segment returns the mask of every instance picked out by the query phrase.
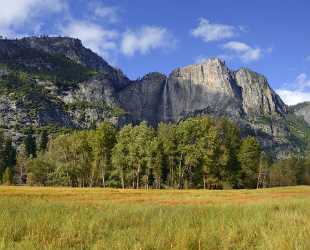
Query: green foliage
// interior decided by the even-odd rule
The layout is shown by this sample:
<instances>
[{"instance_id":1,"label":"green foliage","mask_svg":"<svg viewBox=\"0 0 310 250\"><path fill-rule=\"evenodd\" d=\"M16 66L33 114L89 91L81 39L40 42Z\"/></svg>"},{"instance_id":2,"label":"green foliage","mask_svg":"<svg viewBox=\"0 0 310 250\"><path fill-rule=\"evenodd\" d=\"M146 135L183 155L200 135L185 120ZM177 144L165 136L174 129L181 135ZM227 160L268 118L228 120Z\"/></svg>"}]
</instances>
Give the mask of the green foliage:
<instances>
[{"instance_id":1,"label":"green foliage","mask_svg":"<svg viewBox=\"0 0 310 250\"><path fill-rule=\"evenodd\" d=\"M57 135L72 133L76 130L72 128L68 128L60 127L52 124L48 124L50 125L42 126L38 127L34 129L35 134L41 134L46 132L44 132L45 130L48 135L58 136ZM27 127L25 130L24 128L21 132L25 134L27 133Z\"/></svg>"},{"instance_id":2,"label":"green foliage","mask_svg":"<svg viewBox=\"0 0 310 250\"><path fill-rule=\"evenodd\" d=\"M129 159L129 149L128 145L130 145L131 141L131 134L132 126L130 125L125 125L119 132L117 136L117 143L114 147L112 151L112 163L114 167L114 171L115 173L118 177L120 181L122 189L123 188L124 188L129 185L127 180L130 178Z\"/></svg>"},{"instance_id":3,"label":"green foliage","mask_svg":"<svg viewBox=\"0 0 310 250\"><path fill-rule=\"evenodd\" d=\"M126 113L123 109L117 106L110 105L105 102L104 100L100 101L94 101L90 102L85 100L76 100L76 101L69 103L66 104L65 107L66 110L73 110L73 111L77 110L82 113L81 114L85 115L85 111L88 109L93 109L100 110L105 112L107 117L117 117L125 115Z\"/></svg>"},{"instance_id":4,"label":"green foliage","mask_svg":"<svg viewBox=\"0 0 310 250\"><path fill-rule=\"evenodd\" d=\"M12 143L12 142L11 138L6 138L4 143L3 160L4 166L11 168L13 168L16 164L16 150Z\"/></svg>"},{"instance_id":5,"label":"green foliage","mask_svg":"<svg viewBox=\"0 0 310 250\"><path fill-rule=\"evenodd\" d=\"M11 168L9 167L7 167L4 172L3 175L2 179L2 183L6 185L10 185L13 184L13 172Z\"/></svg>"},{"instance_id":6,"label":"green foliage","mask_svg":"<svg viewBox=\"0 0 310 250\"><path fill-rule=\"evenodd\" d=\"M31 127L27 129L25 138L24 139L24 143L27 157L30 158L35 158L37 155L37 151L36 138L34 136L32 127Z\"/></svg>"},{"instance_id":7,"label":"green foliage","mask_svg":"<svg viewBox=\"0 0 310 250\"><path fill-rule=\"evenodd\" d=\"M135 188L139 188L141 183L141 179L143 179L143 183L147 189L149 185L150 179L152 173L150 167L151 167L150 160L150 148L152 145L152 141L155 136L155 131L144 122L137 126L133 127L129 125L124 127L120 132L118 136L118 141L113 152L113 161L115 165L120 179L121 179L122 185L129 187ZM119 153L121 155L115 155ZM116 165L120 164L120 166Z\"/></svg>"},{"instance_id":8,"label":"green foliage","mask_svg":"<svg viewBox=\"0 0 310 250\"><path fill-rule=\"evenodd\" d=\"M19 72L24 72L32 76L37 79L44 80L48 80L54 82L60 89L64 89L77 86L75 85L80 82L88 80L91 77L97 74L97 72L73 61L63 55L51 54L41 51L33 49L34 50L27 48L18 50L18 55L12 58L1 58L0 62L5 65L10 69Z\"/></svg>"},{"instance_id":9,"label":"green foliage","mask_svg":"<svg viewBox=\"0 0 310 250\"><path fill-rule=\"evenodd\" d=\"M310 185L310 154L304 159L292 158L281 160L273 164L270 169L269 178L269 186L282 186L305 185Z\"/></svg>"},{"instance_id":10,"label":"green foliage","mask_svg":"<svg viewBox=\"0 0 310 250\"><path fill-rule=\"evenodd\" d=\"M111 158L112 150L116 142L116 130L111 123L104 122L95 130L90 133L91 146L92 150L92 155L93 161L91 173L91 186L98 185L98 176L101 175L101 182L103 187L107 186L106 185L106 176L110 166L111 166Z\"/></svg>"},{"instance_id":11,"label":"green foliage","mask_svg":"<svg viewBox=\"0 0 310 250\"><path fill-rule=\"evenodd\" d=\"M238 157L240 164L241 170L241 174L243 181L243 185L246 187L252 187L252 188L256 187L259 170L259 166L261 154L261 150L260 146L257 141L254 137L249 137L242 141L239 152Z\"/></svg>"},{"instance_id":12,"label":"green foliage","mask_svg":"<svg viewBox=\"0 0 310 250\"><path fill-rule=\"evenodd\" d=\"M35 80L26 73L21 71L10 71L8 75L3 76L0 80L0 88L3 93L8 94L18 101L23 100L22 98L26 96L39 95L43 95L44 96L46 94L42 88L36 84Z\"/></svg>"},{"instance_id":13,"label":"green foliage","mask_svg":"<svg viewBox=\"0 0 310 250\"><path fill-rule=\"evenodd\" d=\"M6 95L15 100L18 105L28 109L27 113L33 118L36 118L39 112L40 112L52 104L53 104L62 106L58 99L51 95L51 91L38 83L41 82L50 82L55 85L58 89L60 91L71 89L77 87L78 83L88 80L97 74L97 72L71 60L63 55L54 55L36 50L22 48L12 55L4 56L0 59L0 64L1 68L5 68L6 72L0 78L0 90L3 95Z\"/></svg>"},{"instance_id":14,"label":"green foliage","mask_svg":"<svg viewBox=\"0 0 310 250\"><path fill-rule=\"evenodd\" d=\"M305 184L310 183L310 168L309 159L278 161L270 167L271 161L267 155L261 153L260 145L254 137L240 138L240 131L235 125L224 119L205 118L193 118L183 121L178 124L167 124L161 123L156 130L143 122L136 126L127 125L118 131L112 124L105 122L93 130L75 131L50 138L47 150L43 150L46 146L46 134L40 134L43 141L38 159L26 159L26 168L19 160L18 169L22 169L19 179L23 179L25 168L27 172L28 183L32 185L48 185L82 187L93 186L132 188L180 188L205 188L212 189L235 188L258 188L271 186ZM26 158L35 156L36 148L32 129L30 128L25 139L25 152Z\"/></svg>"},{"instance_id":15,"label":"green foliage","mask_svg":"<svg viewBox=\"0 0 310 250\"><path fill-rule=\"evenodd\" d=\"M163 154L163 168L162 177L167 186L175 188L177 187L178 183L177 174L176 176L177 170L177 166L178 152L177 148L176 125L170 124L160 123L158 127L158 129L157 133L158 139L162 146Z\"/></svg>"},{"instance_id":16,"label":"green foliage","mask_svg":"<svg viewBox=\"0 0 310 250\"><path fill-rule=\"evenodd\" d=\"M310 127L305 121L302 117L299 117L291 113L289 113L286 118L286 121L289 127L291 134L290 140L300 147L302 151L301 153L305 153L306 151L310 146L309 141L310 143Z\"/></svg>"},{"instance_id":17,"label":"green foliage","mask_svg":"<svg viewBox=\"0 0 310 250\"><path fill-rule=\"evenodd\" d=\"M136 126L129 125L125 126L117 133L116 129L109 123L103 123L94 130L74 132L70 134L64 134L50 140L47 152L42 156L45 160L32 163L37 165L33 170L29 166L29 173L33 184L41 179L37 177L40 170L47 171L39 163L46 162L52 166L49 181L45 175L42 184L51 183L55 185L82 186L109 186L139 188L155 188L170 187L182 189L187 188L200 188L219 189L224 187L252 187L245 178L250 178L245 159L254 156L251 152L252 148L248 149L246 145L258 144L253 138L243 141L239 152L241 142L238 128L226 120L206 118L191 118L176 125L170 124L160 124L157 130L149 126L144 122Z\"/></svg>"},{"instance_id":18,"label":"green foliage","mask_svg":"<svg viewBox=\"0 0 310 250\"><path fill-rule=\"evenodd\" d=\"M53 183L51 179L51 175L53 172L53 165L50 164L44 157L40 156L34 159L30 159L27 163L28 174L27 179L27 184L30 185L49 185L47 184Z\"/></svg>"},{"instance_id":19,"label":"green foliage","mask_svg":"<svg viewBox=\"0 0 310 250\"><path fill-rule=\"evenodd\" d=\"M45 152L47 148L48 142L48 132L45 130L43 130L40 136L40 140L39 149L40 151Z\"/></svg>"},{"instance_id":20,"label":"green foliage","mask_svg":"<svg viewBox=\"0 0 310 250\"><path fill-rule=\"evenodd\" d=\"M0 131L0 183L8 184L12 184L13 182L14 168L16 164L16 150L14 146L13 147L12 142L10 138L6 137L2 131Z\"/></svg>"}]
</instances>

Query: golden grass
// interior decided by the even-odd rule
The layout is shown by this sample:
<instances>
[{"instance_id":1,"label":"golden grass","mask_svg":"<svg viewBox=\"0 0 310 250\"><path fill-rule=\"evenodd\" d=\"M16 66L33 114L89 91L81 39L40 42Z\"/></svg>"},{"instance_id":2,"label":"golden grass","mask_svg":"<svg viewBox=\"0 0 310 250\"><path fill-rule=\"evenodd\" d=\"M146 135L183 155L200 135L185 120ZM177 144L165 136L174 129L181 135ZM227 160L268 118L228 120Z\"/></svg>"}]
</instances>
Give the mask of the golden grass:
<instances>
[{"instance_id":1,"label":"golden grass","mask_svg":"<svg viewBox=\"0 0 310 250\"><path fill-rule=\"evenodd\" d=\"M283 201L293 199L300 199L310 197L310 187L304 186L294 187L276 188L253 190L159 190L113 189L91 188L66 188L44 187L29 187L7 186L0 186L0 197L11 197L37 199L42 199L50 201L65 202L100 204L107 202L138 203L145 203L167 205L200 205L225 204L262 203L272 201Z\"/></svg>"},{"instance_id":2,"label":"golden grass","mask_svg":"<svg viewBox=\"0 0 310 250\"><path fill-rule=\"evenodd\" d=\"M310 187L305 186L256 190L227 190L219 191L197 190L138 190L71 188L25 187L11 187L1 186L0 191L0 249L102 249L199 249L298 249L309 249L310 243Z\"/></svg>"}]
</instances>

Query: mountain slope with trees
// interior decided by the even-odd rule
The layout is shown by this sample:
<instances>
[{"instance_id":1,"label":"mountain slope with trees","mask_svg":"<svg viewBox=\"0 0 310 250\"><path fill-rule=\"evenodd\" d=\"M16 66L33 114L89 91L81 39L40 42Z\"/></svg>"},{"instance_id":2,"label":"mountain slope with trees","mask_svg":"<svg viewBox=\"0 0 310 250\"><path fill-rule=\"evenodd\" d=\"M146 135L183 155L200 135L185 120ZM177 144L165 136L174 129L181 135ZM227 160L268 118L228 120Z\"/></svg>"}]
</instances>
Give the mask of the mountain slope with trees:
<instances>
[{"instance_id":1,"label":"mountain slope with trees","mask_svg":"<svg viewBox=\"0 0 310 250\"><path fill-rule=\"evenodd\" d=\"M290 156L303 154L307 150L309 126L305 121L301 127L297 113L291 112L281 99L270 87L265 77L248 69L232 71L219 59L210 59L203 63L176 69L168 76L158 73L150 73L140 79L134 81L130 80L119 70L112 67L100 57L88 49L84 48L80 40L64 37L30 37L16 40L0 39L0 125L3 130L17 145L21 144L26 136L27 130L32 127L34 136L38 142L42 130L49 134L79 129L88 129L96 127L103 121L111 122L117 127L121 127L127 124L137 124L144 121L156 128L161 122L170 123L178 123L191 117L206 116L217 118L226 118L233 122L239 127L242 138L252 136L257 139L264 150L278 158L286 158Z\"/></svg>"}]
</instances>

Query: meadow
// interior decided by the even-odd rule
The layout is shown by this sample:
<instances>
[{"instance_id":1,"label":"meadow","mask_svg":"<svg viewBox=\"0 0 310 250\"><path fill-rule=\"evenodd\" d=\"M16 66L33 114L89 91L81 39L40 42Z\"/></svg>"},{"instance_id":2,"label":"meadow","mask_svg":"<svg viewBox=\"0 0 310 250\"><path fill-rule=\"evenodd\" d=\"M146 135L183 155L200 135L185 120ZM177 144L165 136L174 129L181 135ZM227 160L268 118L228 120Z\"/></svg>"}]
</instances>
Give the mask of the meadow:
<instances>
[{"instance_id":1,"label":"meadow","mask_svg":"<svg viewBox=\"0 0 310 250\"><path fill-rule=\"evenodd\" d=\"M67 188L19 187L0 186L0 249L116 249L247 249L310 249L310 187L305 186L254 190L224 190L220 191L198 190L140 190Z\"/></svg>"}]
</instances>

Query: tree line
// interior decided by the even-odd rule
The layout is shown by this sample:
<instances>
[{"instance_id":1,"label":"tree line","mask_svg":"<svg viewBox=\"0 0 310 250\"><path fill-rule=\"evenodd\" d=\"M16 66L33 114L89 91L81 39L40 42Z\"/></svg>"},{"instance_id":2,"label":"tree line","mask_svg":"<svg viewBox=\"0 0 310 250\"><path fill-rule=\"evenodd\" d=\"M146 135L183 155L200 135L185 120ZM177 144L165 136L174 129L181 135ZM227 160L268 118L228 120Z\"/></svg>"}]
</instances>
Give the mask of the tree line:
<instances>
[{"instance_id":1,"label":"tree line","mask_svg":"<svg viewBox=\"0 0 310 250\"><path fill-rule=\"evenodd\" d=\"M0 135L0 171L2 183L11 184L21 184L53 186L90 187L150 188L158 189L165 188L185 189L190 188L220 189L225 188L257 188L275 186L310 184L310 158L294 158L273 162L271 158L263 152L257 140L253 137L241 138L239 128L228 120L205 117L201 118L191 118L176 124L170 124L160 123L156 129L143 122L135 126L129 124L118 130L110 123L104 122L94 130L77 131L52 137L43 131L38 140L34 137L32 129L28 130L23 143L17 153L10 139L5 138L3 134Z\"/></svg>"}]
</instances>

